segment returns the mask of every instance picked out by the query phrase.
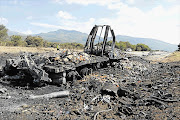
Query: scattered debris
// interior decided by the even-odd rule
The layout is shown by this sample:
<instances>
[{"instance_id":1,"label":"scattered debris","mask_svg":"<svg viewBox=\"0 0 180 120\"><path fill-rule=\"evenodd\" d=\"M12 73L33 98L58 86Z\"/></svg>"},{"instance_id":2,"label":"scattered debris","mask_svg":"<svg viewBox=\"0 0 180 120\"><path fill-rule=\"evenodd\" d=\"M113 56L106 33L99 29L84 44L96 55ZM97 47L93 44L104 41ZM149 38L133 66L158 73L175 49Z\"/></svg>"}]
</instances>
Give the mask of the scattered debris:
<instances>
[{"instance_id":1,"label":"scattered debris","mask_svg":"<svg viewBox=\"0 0 180 120\"><path fill-rule=\"evenodd\" d=\"M51 94L37 95L32 95L28 98L31 99L48 99L52 98L65 97L69 96L69 91L58 91L60 92L49 93Z\"/></svg>"},{"instance_id":2,"label":"scattered debris","mask_svg":"<svg viewBox=\"0 0 180 120\"><path fill-rule=\"evenodd\" d=\"M115 36L113 30L107 25L102 26L94 26L90 34L86 43L84 52L77 52L66 50L61 50L57 53L36 54L26 53L15 55L14 56L6 54L1 59L0 64L1 66L5 64L5 66L0 68L0 93L0 119L95 119L144 119L176 119L180 118L179 110L180 106L180 86L179 81L180 79L180 62L168 63L160 63L152 64L151 61L145 60L141 57L131 56L120 51L114 48ZM97 46L93 44L98 27L106 29L103 44L98 43ZM113 42L111 47L106 44L109 30L111 34Z\"/></svg>"},{"instance_id":3,"label":"scattered debris","mask_svg":"<svg viewBox=\"0 0 180 120\"><path fill-rule=\"evenodd\" d=\"M7 99L11 98L11 96L0 96L1 99Z\"/></svg>"},{"instance_id":4,"label":"scattered debris","mask_svg":"<svg viewBox=\"0 0 180 120\"><path fill-rule=\"evenodd\" d=\"M8 91L7 90L6 88L5 88L0 88L0 93L2 94Z\"/></svg>"},{"instance_id":5,"label":"scattered debris","mask_svg":"<svg viewBox=\"0 0 180 120\"><path fill-rule=\"evenodd\" d=\"M130 119L143 119L160 118L156 116L161 113L160 119L162 119L165 117L174 119L178 118L178 111L180 102L179 97L179 75L175 74L180 70L179 63L174 63L152 64L148 61L145 60L138 57L131 57L133 58L124 59L120 61L119 67L115 68L113 67L101 68L94 71L90 74L78 80L72 82L67 80L67 83L60 86L52 85L48 85L41 87L31 86L31 84L27 90L27 83L25 86L15 85L14 88L8 86L8 80L10 85L12 85L12 81L17 82L17 80L9 80L2 77L1 84L6 86L0 88L7 88L2 90L9 91L7 92L1 93L0 100L5 102L0 103L0 106L8 106L14 103L12 101L16 103L22 104L22 102L28 105L27 107L20 107L14 108L17 113L29 119L31 113L32 114L31 118L50 119L56 118L61 119ZM3 111L0 118L5 119L6 114L5 111L8 111L8 109L2 108L0 112ZM17 116L16 113L12 113L8 118ZM10 91L13 89L14 92Z\"/></svg>"}]
</instances>

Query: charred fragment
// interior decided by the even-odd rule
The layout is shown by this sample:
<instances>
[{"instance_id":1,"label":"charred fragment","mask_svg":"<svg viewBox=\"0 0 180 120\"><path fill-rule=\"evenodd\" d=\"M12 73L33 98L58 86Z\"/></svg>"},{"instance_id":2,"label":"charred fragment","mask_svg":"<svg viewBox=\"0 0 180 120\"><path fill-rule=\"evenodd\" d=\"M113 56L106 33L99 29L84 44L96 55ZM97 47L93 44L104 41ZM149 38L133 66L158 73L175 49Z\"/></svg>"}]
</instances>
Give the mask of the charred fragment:
<instances>
[{"instance_id":1,"label":"charred fragment","mask_svg":"<svg viewBox=\"0 0 180 120\"><path fill-rule=\"evenodd\" d=\"M14 80L26 80L24 81L36 84L40 84L42 82L51 82L51 79L49 78L47 73L41 68L41 64L39 64L39 65L35 63L35 58L34 60L30 54L22 54L21 56L16 59L8 59L6 60L6 64L3 69L6 76L3 77L3 79ZM42 64L44 64L43 62Z\"/></svg>"},{"instance_id":2,"label":"charred fragment","mask_svg":"<svg viewBox=\"0 0 180 120\"><path fill-rule=\"evenodd\" d=\"M44 82L51 82L55 84L66 84L67 81L73 81L82 78L87 75L91 73L92 73L93 70L97 70L101 68L106 67L109 65L116 67L119 65L118 63L121 58L125 57L117 51L116 51L114 47L115 45L115 37L114 32L109 25L95 25L91 31L89 35L84 48L84 52L76 53L78 52L72 52L68 50L62 51L61 51L57 54L53 56L52 55L48 57L49 56L34 54L25 54L25 53L19 56L18 58L14 59L8 59L6 60L6 64L3 69L0 69L0 73L4 75L7 75L3 78L5 79L12 80L25 80L36 85L38 85ZM98 29L102 29L100 34L99 39L103 38L103 42L101 45L100 41L97 42L99 43L95 45L95 40L97 33ZM112 35L112 41L111 46L107 45L108 36ZM103 28L105 31L104 36L101 36Z\"/></svg>"},{"instance_id":3,"label":"charred fragment","mask_svg":"<svg viewBox=\"0 0 180 120\"><path fill-rule=\"evenodd\" d=\"M179 62L169 63L153 63L140 57L128 55L114 48L114 42L112 42L111 46L107 45L109 34L112 35L112 41L115 41L114 33L109 25L105 25L101 26L94 26L94 27L89 35L83 52L78 52L67 50L60 50L56 53L51 52L34 54L29 53L19 54L14 59L10 59L12 54L8 56L4 55L6 58L2 63L0 60L0 66L7 59L5 67L0 67L0 75L2 76L0 79L0 119L76 119L93 119L95 120L104 119L108 120L113 119L137 120L154 119L176 119L180 118L179 110L180 106L180 93L179 95L180 87L179 80L180 66ZM98 35L99 27L105 30L104 36ZM103 37L103 42L99 42L95 38L96 35L101 41ZM38 87L45 83L47 86Z\"/></svg>"}]
</instances>

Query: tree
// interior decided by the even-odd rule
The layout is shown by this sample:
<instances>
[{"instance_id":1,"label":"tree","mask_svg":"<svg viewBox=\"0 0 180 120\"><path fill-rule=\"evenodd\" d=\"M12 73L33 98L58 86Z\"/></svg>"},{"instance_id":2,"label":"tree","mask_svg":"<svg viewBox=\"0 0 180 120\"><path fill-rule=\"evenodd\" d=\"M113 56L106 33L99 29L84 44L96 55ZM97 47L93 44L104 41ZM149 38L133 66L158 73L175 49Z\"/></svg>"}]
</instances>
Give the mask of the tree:
<instances>
[{"instance_id":1,"label":"tree","mask_svg":"<svg viewBox=\"0 0 180 120\"><path fill-rule=\"evenodd\" d=\"M83 49L84 47L82 44L78 43L76 45L76 49Z\"/></svg>"},{"instance_id":2,"label":"tree","mask_svg":"<svg viewBox=\"0 0 180 120\"><path fill-rule=\"evenodd\" d=\"M118 43L116 40L115 45L115 47L123 51L127 50L127 48L131 48L134 52L135 50L138 51L150 51L151 50L147 45L143 44L132 45L131 43L127 42L119 41ZM107 45L111 45L112 43L112 41L108 41L107 44Z\"/></svg>"},{"instance_id":3,"label":"tree","mask_svg":"<svg viewBox=\"0 0 180 120\"><path fill-rule=\"evenodd\" d=\"M65 49L83 49L84 47L82 44L78 43L74 43L76 42L72 43L62 43L60 44L56 43L56 47L58 44L60 48Z\"/></svg>"},{"instance_id":4,"label":"tree","mask_svg":"<svg viewBox=\"0 0 180 120\"><path fill-rule=\"evenodd\" d=\"M147 45L143 44L137 44L136 47L136 51L150 51L151 50Z\"/></svg>"},{"instance_id":5,"label":"tree","mask_svg":"<svg viewBox=\"0 0 180 120\"><path fill-rule=\"evenodd\" d=\"M34 45L37 47L43 47L43 38L39 36L35 37L34 38Z\"/></svg>"},{"instance_id":6,"label":"tree","mask_svg":"<svg viewBox=\"0 0 180 120\"><path fill-rule=\"evenodd\" d=\"M49 43L47 41L43 41L43 47L49 47Z\"/></svg>"},{"instance_id":7,"label":"tree","mask_svg":"<svg viewBox=\"0 0 180 120\"><path fill-rule=\"evenodd\" d=\"M131 48L134 52L136 48L136 45L131 45Z\"/></svg>"},{"instance_id":8,"label":"tree","mask_svg":"<svg viewBox=\"0 0 180 120\"><path fill-rule=\"evenodd\" d=\"M27 46L36 47L43 47L43 42L44 44L43 38L39 36L31 37L33 36L27 36L25 40L25 41L27 44Z\"/></svg>"},{"instance_id":9,"label":"tree","mask_svg":"<svg viewBox=\"0 0 180 120\"><path fill-rule=\"evenodd\" d=\"M27 36L25 40L25 41L27 44L27 46L33 46L34 42L33 37L31 36Z\"/></svg>"},{"instance_id":10,"label":"tree","mask_svg":"<svg viewBox=\"0 0 180 120\"><path fill-rule=\"evenodd\" d=\"M126 51L127 47L126 42L120 41L118 46L120 46L118 48L124 51L125 49Z\"/></svg>"},{"instance_id":11,"label":"tree","mask_svg":"<svg viewBox=\"0 0 180 120\"><path fill-rule=\"evenodd\" d=\"M22 38L20 35L12 35L10 38L13 45L16 46L22 46L23 45Z\"/></svg>"},{"instance_id":12,"label":"tree","mask_svg":"<svg viewBox=\"0 0 180 120\"><path fill-rule=\"evenodd\" d=\"M132 45L128 42L125 42L126 46L126 50L128 48L131 48Z\"/></svg>"},{"instance_id":13,"label":"tree","mask_svg":"<svg viewBox=\"0 0 180 120\"><path fill-rule=\"evenodd\" d=\"M138 46L136 47L136 51L142 51L142 48Z\"/></svg>"},{"instance_id":14,"label":"tree","mask_svg":"<svg viewBox=\"0 0 180 120\"><path fill-rule=\"evenodd\" d=\"M111 46L112 45L112 41L108 41L107 44L107 45Z\"/></svg>"},{"instance_id":15,"label":"tree","mask_svg":"<svg viewBox=\"0 0 180 120\"><path fill-rule=\"evenodd\" d=\"M0 25L0 45L1 45L6 41L8 36L7 32L8 30L4 25Z\"/></svg>"}]
</instances>

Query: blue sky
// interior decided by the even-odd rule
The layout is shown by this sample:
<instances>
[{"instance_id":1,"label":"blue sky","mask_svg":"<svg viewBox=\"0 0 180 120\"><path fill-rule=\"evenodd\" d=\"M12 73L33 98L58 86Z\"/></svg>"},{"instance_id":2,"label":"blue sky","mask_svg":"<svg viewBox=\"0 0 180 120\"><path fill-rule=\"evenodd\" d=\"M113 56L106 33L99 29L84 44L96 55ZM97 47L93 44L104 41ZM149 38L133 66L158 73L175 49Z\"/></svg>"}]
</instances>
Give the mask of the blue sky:
<instances>
[{"instance_id":1,"label":"blue sky","mask_svg":"<svg viewBox=\"0 0 180 120\"><path fill-rule=\"evenodd\" d=\"M54 31L60 29L75 30L80 31L85 33L89 33L92 27L96 24L107 24L111 25L114 30L116 35L125 35L137 37L152 38L161 40L169 43L176 44L180 43L180 0L0 0L0 24L6 25L9 30L16 31L26 34L34 34L44 32Z\"/></svg>"}]
</instances>

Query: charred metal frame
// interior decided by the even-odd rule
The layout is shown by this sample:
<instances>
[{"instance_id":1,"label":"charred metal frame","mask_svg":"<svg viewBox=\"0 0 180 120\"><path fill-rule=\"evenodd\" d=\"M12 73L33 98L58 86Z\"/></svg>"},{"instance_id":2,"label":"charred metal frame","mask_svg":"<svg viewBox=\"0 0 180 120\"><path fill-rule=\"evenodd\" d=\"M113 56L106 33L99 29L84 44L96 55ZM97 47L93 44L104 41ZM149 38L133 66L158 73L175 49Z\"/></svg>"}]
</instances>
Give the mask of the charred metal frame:
<instances>
[{"instance_id":1,"label":"charred metal frame","mask_svg":"<svg viewBox=\"0 0 180 120\"><path fill-rule=\"evenodd\" d=\"M113 39L112 42L111 49L112 47L112 52L114 51L115 41L115 35L113 29L110 29L112 28L108 25L95 25L92 29L89 35L85 45L84 50L86 53L98 55L103 56L105 52L105 48L107 43L108 36L108 32L110 31ZM105 33L103 39L102 49L99 49L98 46L96 51L94 48L94 41L96 37L97 33L97 32L100 27L102 28L101 31L99 38L100 39L103 28L105 27Z\"/></svg>"}]
</instances>

